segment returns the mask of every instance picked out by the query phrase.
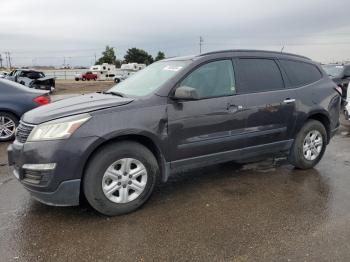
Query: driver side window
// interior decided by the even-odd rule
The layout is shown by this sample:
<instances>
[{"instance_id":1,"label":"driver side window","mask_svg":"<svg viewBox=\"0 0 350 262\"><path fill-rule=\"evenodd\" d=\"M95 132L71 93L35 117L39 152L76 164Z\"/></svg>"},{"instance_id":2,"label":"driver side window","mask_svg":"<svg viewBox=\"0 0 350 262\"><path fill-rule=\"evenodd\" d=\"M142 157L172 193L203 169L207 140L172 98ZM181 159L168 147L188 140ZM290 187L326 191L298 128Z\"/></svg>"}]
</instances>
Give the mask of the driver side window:
<instances>
[{"instance_id":1,"label":"driver side window","mask_svg":"<svg viewBox=\"0 0 350 262\"><path fill-rule=\"evenodd\" d=\"M227 96L232 95L236 93L234 71L233 66L231 60L221 60L219 61L211 62L201 66L188 75L182 82L180 86L186 86L190 87L195 88L198 94L199 98L207 98L214 97Z\"/></svg>"}]
</instances>

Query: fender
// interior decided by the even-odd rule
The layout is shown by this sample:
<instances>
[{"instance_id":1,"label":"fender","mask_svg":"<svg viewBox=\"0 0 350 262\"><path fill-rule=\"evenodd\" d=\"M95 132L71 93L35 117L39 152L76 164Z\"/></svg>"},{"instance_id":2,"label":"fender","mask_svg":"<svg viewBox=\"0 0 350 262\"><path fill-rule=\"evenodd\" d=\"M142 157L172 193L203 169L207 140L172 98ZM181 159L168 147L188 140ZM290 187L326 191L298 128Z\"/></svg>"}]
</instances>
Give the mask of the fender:
<instances>
[{"instance_id":1,"label":"fender","mask_svg":"<svg viewBox=\"0 0 350 262\"><path fill-rule=\"evenodd\" d=\"M330 131L330 120L331 118L329 112L328 112L323 108L319 107L312 110L306 114L299 114L296 121L297 125L295 127L295 131L293 135L296 136L303 126L308 119L313 119L313 116L323 116L326 120L327 118L328 123L325 127L328 135L328 139L329 141ZM318 119L316 118L315 118L316 120Z\"/></svg>"},{"instance_id":2,"label":"fender","mask_svg":"<svg viewBox=\"0 0 350 262\"><path fill-rule=\"evenodd\" d=\"M89 160L92 156L96 150L108 143L113 142L124 140L131 140L139 142L151 150L155 155L160 166L160 173L162 182L166 182L170 174L170 163L166 161L166 159L163 153L165 151L160 148L161 143L158 136L150 132L144 130L134 129L128 129L124 130L119 130L108 134L103 137L98 137L89 147L84 156L82 168L80 169L81 177L83 177L85 168Z\"/></svg>"},{"instance_id":3,"label":"fender","mask_svg":"<svg viewBox=\"0 0 350 262\"><path fill-rule=\"evenodd\" d=\"M22 110L21 110L15 106L14 105L10 105L7 107L6 108L6 103L5 106L0 107L0 111L11 113L18 117L19 120L22 114L21 113Z\"/></svg>"}]
</instances>

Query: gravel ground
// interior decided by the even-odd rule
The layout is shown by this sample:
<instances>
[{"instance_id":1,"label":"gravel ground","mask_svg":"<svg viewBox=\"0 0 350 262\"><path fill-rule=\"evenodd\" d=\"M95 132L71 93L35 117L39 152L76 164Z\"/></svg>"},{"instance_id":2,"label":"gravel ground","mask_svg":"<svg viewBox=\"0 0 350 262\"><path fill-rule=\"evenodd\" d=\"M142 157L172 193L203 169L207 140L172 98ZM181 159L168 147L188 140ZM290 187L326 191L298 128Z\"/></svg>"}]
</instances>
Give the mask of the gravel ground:
<instances>
[{"instance_id":1,"label":"gravel ground","mask_svg":"<svg viewBox=\"0 0 350 262\"><path fill-rule=\"evenodd\" d=\"M110 88L116 84L112 81L83 81L63 80L56 80L56 88L53 94L51 95L77 94L93 92L100 91L104 91Z\"/></svg>"}]
</instances>

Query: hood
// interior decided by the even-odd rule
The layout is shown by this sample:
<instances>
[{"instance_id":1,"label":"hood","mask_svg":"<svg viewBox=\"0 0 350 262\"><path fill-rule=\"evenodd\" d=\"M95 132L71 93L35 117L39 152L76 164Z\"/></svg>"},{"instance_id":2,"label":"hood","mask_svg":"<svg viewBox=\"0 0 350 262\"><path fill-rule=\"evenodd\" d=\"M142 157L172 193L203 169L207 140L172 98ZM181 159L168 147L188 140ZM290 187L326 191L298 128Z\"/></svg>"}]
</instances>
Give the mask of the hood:
<instances>
[{"instance_id":1,"label":"hood","mask_svg":"<svg viewBox=\"0 0 350 262\"><path fill-rule=\"evenodd\" d=\"M135 100L131 98L124 98L108 94L92 93L78 96L62 100L43 106L39 107L24 114L22 118L24 122L32 124L39 124L48 121L67 116L90 112L94 111L118 106L125 105Z\"/></svg>"}]
</instances>

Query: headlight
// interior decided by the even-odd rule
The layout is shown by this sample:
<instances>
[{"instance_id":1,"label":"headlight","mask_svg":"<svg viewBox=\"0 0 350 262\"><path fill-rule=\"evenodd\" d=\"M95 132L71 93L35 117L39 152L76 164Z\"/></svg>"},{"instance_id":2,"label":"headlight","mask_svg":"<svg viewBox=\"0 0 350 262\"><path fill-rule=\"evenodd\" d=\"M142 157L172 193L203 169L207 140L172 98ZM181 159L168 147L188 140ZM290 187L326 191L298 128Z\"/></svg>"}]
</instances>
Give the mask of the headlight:
<instances>
[{"instance_id":1,"label":"headlight","mask_svg":"<svg viewBox=\"0 0 350 262\"><path fill-rule=\"evenodd\" d=\"M48 140L65 139L71 136L80 126L92 117L88 114L82 114L74 116L67 117L47 122L36 126L30 134L27 141L31 142L35 141Z\"/></svg>"}]
</instances>

